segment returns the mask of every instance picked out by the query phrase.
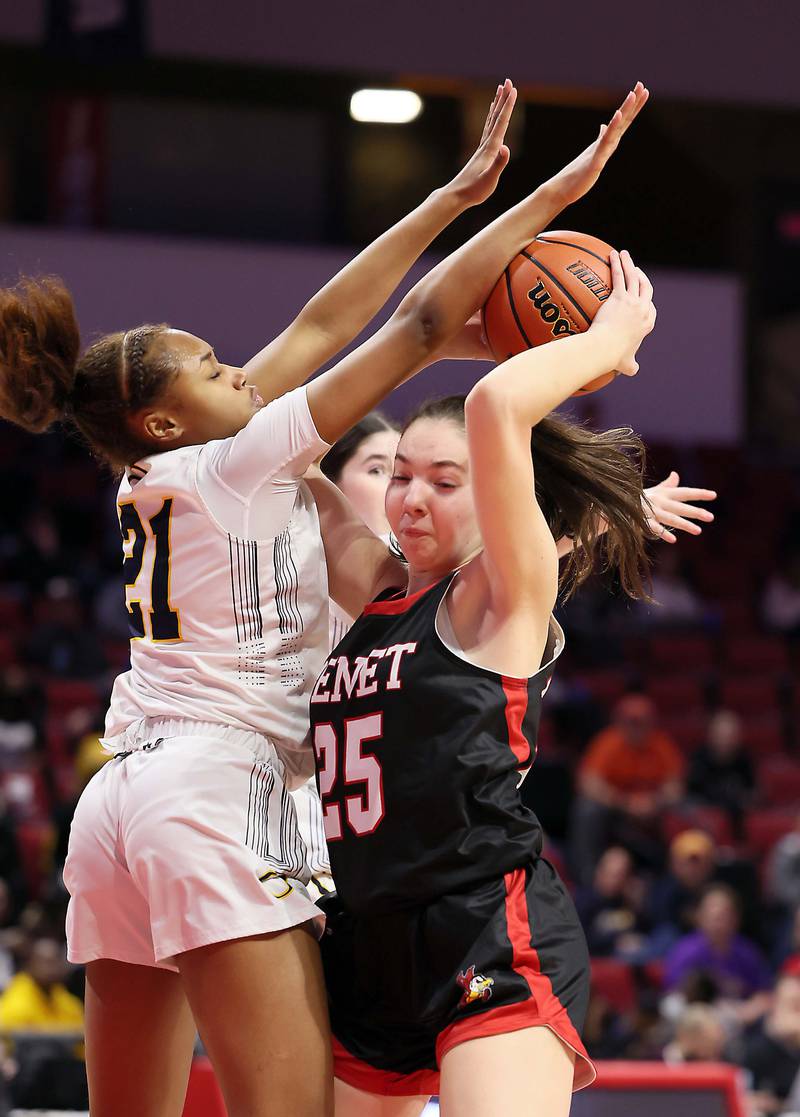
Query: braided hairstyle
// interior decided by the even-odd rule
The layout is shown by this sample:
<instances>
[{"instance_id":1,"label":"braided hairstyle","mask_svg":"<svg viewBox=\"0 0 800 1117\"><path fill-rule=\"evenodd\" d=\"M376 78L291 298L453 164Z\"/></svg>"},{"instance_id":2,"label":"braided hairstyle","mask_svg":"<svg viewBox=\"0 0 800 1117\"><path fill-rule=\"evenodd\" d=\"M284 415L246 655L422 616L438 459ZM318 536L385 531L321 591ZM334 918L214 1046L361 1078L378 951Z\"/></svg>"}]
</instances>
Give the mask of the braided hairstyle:
<instances>
[{"instance_id":1,"label":"braided hairstyle","mask_svg":"<svg viewBox=\"0 0 800 1117\"><path fill-rule=\"evenodd\" d=\"M132 414L159 401L180 367L160 340L169 328L166 324L144 326L103 336L80 355L80 337L73 300L63 282L55 276L36 280L24 277L14 288L0 289L0 415L33 433L42 433L56 421L67 422L79 432L95 456L118 472L141 456L155 452L155 446L128 421Z\"/></svg>"},{"instance_id":2,"label":"braided hairstyle","mask_svg":"<svg viewBox=\"0 0 800 1117\"><path fill-rule=\"evenodd\" d=\"M576 544L561 569L560 589L566 598L597 568L615 571L624 592L631 598L649 600L648 585L649 558L646 545L651 536L642 502L645 450L643 443L629 427L597 433L554 412L535 425L530 436L536 498L555 539L570 536ZM465 430L465 396L451 396L425 402L404 422L403 433L418 419L447 419ZM601 517L609 526L605 534L600 530Z\"/></svg>"}]
</instances>

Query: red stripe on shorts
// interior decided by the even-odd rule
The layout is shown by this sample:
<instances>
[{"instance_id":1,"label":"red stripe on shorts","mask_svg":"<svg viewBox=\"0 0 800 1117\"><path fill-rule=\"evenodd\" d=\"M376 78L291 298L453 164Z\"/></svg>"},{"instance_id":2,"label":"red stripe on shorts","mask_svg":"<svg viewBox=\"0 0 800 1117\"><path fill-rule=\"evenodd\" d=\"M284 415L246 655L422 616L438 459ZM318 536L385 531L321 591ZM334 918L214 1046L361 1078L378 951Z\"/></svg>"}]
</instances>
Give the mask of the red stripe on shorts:
<instances>
[{"instance_id":1,"label":"red stripe on shorts","mask_svg":"<svg viewBox=\"0 0 800 1117\"><path fill-rule=\"evenodd\" d=\"M523 766L530 764L532 755L531 745L523 733L522 726L528 708L528 691L527 680L521 680L502 676L502 685L506 700L505 714L509 745L517 761L518 765Z\"/></svg>"},{"instance_id":2,"label":"red stripe on shorts","mask_svg":"<svg viewBox=\"0 0 800 1117\"><path fill-rule=\"evenodd\" d=\"M509 1005L502 1006L458 1020L440 1033L437 1043L437 1061L440 1065L447 1052L462 1042L537 1026L548 1026L576 1055L573 1090L581 1089L593 1081L596 1073L580 1037L573 1025L564 1006L554 994L550 978L542 972L538 952L533 948L526 893L526 874L522 868L505 875L507 932L512 949L512 968L525 979L531 998Z\"/></svg>"},{"instance_id":3,"label":"red stripe on shorts","mask_svg":"<svg viewBox=\"0 0 800 1117\"><path fill-rule=\"evenodd\" d=\"M439 1070L420 1070L406 1075L377 1068L358 1058L349 1051L333 1035L332 1042L335 1076L355 1088L380 1096L430 1096L439 1093Z\"/></svg>"}]
</instances>

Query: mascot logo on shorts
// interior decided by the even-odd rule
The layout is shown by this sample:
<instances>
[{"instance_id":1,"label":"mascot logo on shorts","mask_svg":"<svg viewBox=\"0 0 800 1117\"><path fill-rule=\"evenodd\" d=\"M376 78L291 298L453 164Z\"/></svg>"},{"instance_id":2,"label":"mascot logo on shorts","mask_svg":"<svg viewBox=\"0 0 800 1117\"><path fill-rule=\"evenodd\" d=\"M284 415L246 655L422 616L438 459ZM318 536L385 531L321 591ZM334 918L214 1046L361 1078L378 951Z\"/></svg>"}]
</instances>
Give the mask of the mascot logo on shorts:
<instances>
[{"instance_id":1,"label":"mascot logo on shorts","mask_svg":"<svg viewBox=\"0 0 800 1117\"><path fill-rule=\"evenodd\" d=\"M459 973L457 980L458 985L464 990L458 1007L462 1007L481 1000L487 1000L491 998L494 979L488 978L481 974L476 974L474 964L465 972Z\"/></svg>"}]
</instances>

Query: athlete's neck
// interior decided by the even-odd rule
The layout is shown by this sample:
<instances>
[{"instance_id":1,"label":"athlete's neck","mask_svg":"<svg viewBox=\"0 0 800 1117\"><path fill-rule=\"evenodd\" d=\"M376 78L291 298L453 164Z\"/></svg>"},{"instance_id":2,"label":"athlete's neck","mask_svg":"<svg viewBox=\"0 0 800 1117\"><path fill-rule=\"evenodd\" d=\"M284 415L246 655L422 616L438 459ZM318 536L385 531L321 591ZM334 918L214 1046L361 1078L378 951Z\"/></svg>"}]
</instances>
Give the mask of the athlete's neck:
<instances>
[{"instance_id":1,"label":"athlete's neck","mask_svg":"<svg viewBox=\"0 0 800 1117\"><path fill-rule=\"evenodd\" d=\"M452 572L448 570L433 570L429 569L425 570L409 567L408 574L408 583L406 596L410 596L434 584Z\"/></svg>"}]
</instances>

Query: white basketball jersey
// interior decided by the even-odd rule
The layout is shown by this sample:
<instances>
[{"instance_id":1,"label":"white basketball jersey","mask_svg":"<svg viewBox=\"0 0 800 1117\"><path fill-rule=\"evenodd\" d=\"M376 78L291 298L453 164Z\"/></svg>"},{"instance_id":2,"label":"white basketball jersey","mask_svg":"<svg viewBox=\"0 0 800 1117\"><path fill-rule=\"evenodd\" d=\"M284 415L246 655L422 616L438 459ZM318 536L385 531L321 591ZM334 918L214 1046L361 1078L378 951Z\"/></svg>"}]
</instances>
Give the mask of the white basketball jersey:
<instances>
[{"instance_id":1,"label":"white basketball jersey","mask_svg":"<svg viewBox=\"0 0 800 1117\"><path fill-rule=\"evenodd\" d=\"M118 506L124 553L123 571L132 639L130 670L116 679L105 729L105 744L114 751L124 750L125 732L143 717L170 717L217 723L263 733L282 751L302 749L308 728L308 698L328 651L327 576L316 505L300 478L310 463L327 448L314 427L303 387L263 407L237 436L151 456L131 467L119 487Z\"/></svg>"}]
</instances>

